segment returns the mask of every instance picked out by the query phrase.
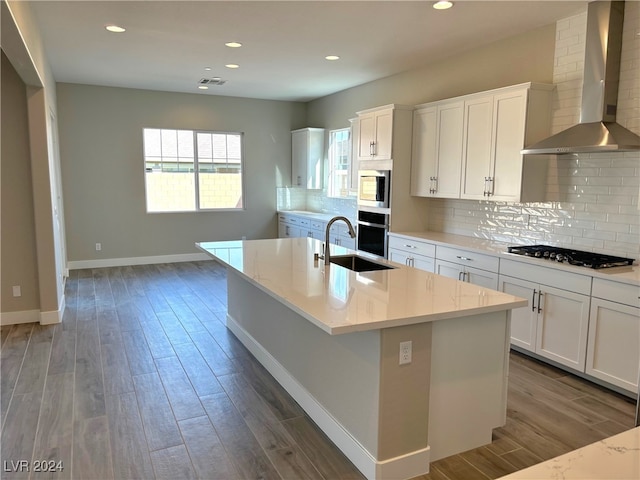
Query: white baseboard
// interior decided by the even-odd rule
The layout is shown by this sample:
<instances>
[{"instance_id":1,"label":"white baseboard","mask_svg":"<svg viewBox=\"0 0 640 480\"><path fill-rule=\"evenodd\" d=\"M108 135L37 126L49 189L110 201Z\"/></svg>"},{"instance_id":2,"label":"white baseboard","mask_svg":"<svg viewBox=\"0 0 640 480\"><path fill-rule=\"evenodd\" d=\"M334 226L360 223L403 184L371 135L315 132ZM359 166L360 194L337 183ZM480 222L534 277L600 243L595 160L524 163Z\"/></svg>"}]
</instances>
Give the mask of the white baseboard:
<instances>
[{"instance_id":1,"label":"white baseboard","mask_svg":"<svg viewBox=\"0 0 640 480\"><path fill-rule=\"evenodd\" d=\"M320 428L368 479L406 479L425 474L425 465L429 465L430 459L430 446L425 448L402 456L382 461L377 460L350 434L348 430L331 415L300 382L287 371L260 343L229 315L227 315L227 326L259 361L300 405Z\"/></svg>"},{"instance_id":2,"label":"white baseboard","mask_svg":"<svg viewBox=\"0 0 640 480\"><path fill-rule=\"evenodd\" d=\"M40 316L39 323L42 325L50 325L54 324L61 323L66 305L65 295L63 295L60 301L60 305L58 310L54 311L40 312Z\"/></svg>"},{"instance_id":3,"label":"white baseboard","mask_svg":"<svg viewBox=\"0 0 640 480\"><path fill-rule=\"evenodd\" d=\"M53 311L47 311L33 310L13 312L4 312L0 314L0 325L11 325L27 323L38 323L42 325L49 325L61 323L66 305L65 295L63 295L60 301L60 309Z\"/></svg>"},{"instance_id":4,"label":"white baseboard","mask_svg":"<svg viewBox=\"0 0 640 480\"><path fill-rule=\"evenodd\" d=\"M89 268L114 267L123 266L183 262L194 261L211 260L211 257L204 253L192 253L188 254L161 255L157 256L131 257L104 259L81 260L77 261L69 261L67 264L69 270Z\"/></svg>"},{"instance_id":5,"label":"white baseboard","mask_svg":"<svg viewBox=\"0 0 640 480\"><path fill-rule=\"evenodd\" d=\"M2 312L0 315L0 325L4 326L7 325L11 325L27 323L38 323L40 320L40 310L26 310L28 311L6 312Z\"/></svg>"}]
</instances>

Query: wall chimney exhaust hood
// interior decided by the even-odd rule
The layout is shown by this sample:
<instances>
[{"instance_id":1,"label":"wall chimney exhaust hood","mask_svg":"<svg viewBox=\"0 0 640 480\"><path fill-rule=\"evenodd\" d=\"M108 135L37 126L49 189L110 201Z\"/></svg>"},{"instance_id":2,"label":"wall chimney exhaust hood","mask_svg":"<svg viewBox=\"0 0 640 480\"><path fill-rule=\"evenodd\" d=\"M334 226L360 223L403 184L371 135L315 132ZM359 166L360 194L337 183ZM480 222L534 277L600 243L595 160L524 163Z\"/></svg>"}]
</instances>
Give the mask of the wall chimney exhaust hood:
<instances>
[{"instance_id":1,"label":"wall chimney exhaust hood","mask_svg":"<svg viewBox=\"0 0 640 480\"><path fill-rule=\"evenodd\" d=\"M588 3L585 60L580 119L580 123L523 149L522 154L550 154L640 151L640 136L616 123L617 103L625 1L602 1L598 0Z\"/></svg>"}]
</instances>

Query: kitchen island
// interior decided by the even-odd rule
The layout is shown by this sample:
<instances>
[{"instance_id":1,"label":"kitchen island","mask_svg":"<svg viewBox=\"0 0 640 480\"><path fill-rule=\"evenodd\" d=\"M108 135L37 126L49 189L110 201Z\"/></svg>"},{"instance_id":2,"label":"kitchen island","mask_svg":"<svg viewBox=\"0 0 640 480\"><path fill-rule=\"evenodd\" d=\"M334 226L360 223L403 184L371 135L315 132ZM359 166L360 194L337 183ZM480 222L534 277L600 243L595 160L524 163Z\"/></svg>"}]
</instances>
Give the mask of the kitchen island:
<instances>
[{"instance_id":1,"label":"kitchen island","mask_svg":"<svg viewBox=\"0 0 640 480\"><path fill-rule=\"evenodd\" d=\"M227 267L228 297L227 326L283 386L367 478L408 478L428 472L429 462L491 442L492 429L505 423L510 310L528 303L523 299L387 261L394 269L358 273L334 264L327 266L313 257L321 251L322 243L309 237L265 240L197 243L199 248ZM332 255L355 253L332 245Z\"/></svg>"}]
</instances>

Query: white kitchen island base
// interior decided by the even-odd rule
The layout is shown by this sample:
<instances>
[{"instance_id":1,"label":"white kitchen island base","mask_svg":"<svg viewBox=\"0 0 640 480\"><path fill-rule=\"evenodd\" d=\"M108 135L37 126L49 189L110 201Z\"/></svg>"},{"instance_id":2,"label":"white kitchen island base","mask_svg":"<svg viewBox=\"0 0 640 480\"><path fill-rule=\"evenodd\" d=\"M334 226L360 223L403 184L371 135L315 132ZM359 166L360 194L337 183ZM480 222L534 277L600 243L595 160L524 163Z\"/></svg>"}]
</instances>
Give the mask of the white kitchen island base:
<instances>
[{"instance_id":1,"label":"white kitchen island base","mask_svg":"<svg viewBox=\"0 0 640 480\"><path fill-rule=\"evenodd\" d=\"M493 428L504 424L506 417L506 390L509 336L509 309L450 319L331 335L312 323L293 307L232 269L228 269L228 307L227 326L290 394L316 423L368 479L402 479L428 473L430 461L490 443ZM412 341L412 362L399 366L399 342Z\"/></svg>"}]
</instances>

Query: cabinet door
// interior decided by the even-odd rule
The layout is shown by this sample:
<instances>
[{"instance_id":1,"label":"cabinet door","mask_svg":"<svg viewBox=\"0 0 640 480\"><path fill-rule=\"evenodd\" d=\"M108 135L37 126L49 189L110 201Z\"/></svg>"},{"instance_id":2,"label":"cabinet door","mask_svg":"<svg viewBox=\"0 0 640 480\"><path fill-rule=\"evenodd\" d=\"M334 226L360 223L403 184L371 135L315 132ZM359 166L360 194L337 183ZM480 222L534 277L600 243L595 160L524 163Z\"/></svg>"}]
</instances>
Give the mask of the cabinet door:
<instances>
[{"instance_id":1,"label":"cabinet door","mask_svg":"<svg viewBox=\"0 0 640 480\"><path fill-rule=\"evenodd\" d=\"M282 238L294 238L302 236L301 229L297 226L285 223L282 226L283 235L282 233L280 236ZM305 231L305 235L306 237L306 233Z\"/></svg>"},{"instance_id":2,"label":"cabinet door","mask_svg":"<svg viewBox=\"0 0 640 480\"><path fill-rule=\"evenodd\" d=\"M285 221L281 220L279 220L278 225L278 237L281 238L287 238L287 225Z\"/></svg>"},{"instance_id":3,"label":"cabinet door","mask_svg":"<svg viewBox=\"0 0 640 480\"><path fill-rule=\"evenodd\" d=\"M388 250L388 259L391 261L402 264L407 265L408 265L408 255L404 252L396 249L390 248Z\"/></svg>"},{"instance_id":4,"label":"cabinet door","mask_svg":"<svg viewBox=\"0 0 640 480\"><path fill-rule=\"evenodd\" d=\"M310 189L318 189L322 188L322 173L324 138L324 130L315 128L297 130L292 132L292 185Z\"/></svg>"},{"instance_id":5,"label":"cabinet door","mask_svg":"<svg viewBox=\"0 0 640 480\"><path fill-rule=\"evenodd\" d=\"M529 306L521 307L511 310L511 343L532 352L535 351L537 332L537 312L532 310L532 302ZM527 299L531 299L534 292L538 288L536 284L515 278L502 276L499 279L499 290L508 294Z\"/></svg>"},{"instance_id":6,"label":"cabinet door","mask_svg":"<svg viewBox=\"0 0 640 480\"><path fill-rule=\"evenodd\" d=\"M640 358L640 309L592 297L591 304L586 366L585 373L627 390L633 393L637 393Z\"/></svg>"},{"instance_id":7,"label":"cabinet door","mask_svg":"<svg viewBox=\"0 0 640 480\"><path fill-rule=\"evenodd\" d=\"M435 262L433 258L428 257L421 255L408 254L407 252L400 250L389 248L389 260L406 265L423 271L434 272L435 268Z\"/></svg>"},{"instance_id":8,"label":"cabinet door","mask_svg":"<svg viewBox=\"0 0 640 480\"><path fill-rule=\"evenodd\" d=\"M590 297L588 296L554 288L541 285L542 294L536 302L536 310L540 307L537 333L536 352L540 355L577 370L584 372L586 356Z\"/></svg>"},{"instance_id":9,"label":"cabinet door","mask_svg":"<svg viewBox=\"0 0 640 480\"><path fill-rule=\"evenodd\" d=\"M437 172L437 106L427 108L414 111L413 119L413 132L411 166L411 184L410 195L417 196L425 197L432 196L431 190L433 186L431 178L436 176Z\"/></svg>"},{"instance_id":10,"label":"cabinet door","mask_svg":"<svg viewBox=\"0 0 640 480\"><path fill-rule=\"evenodd\" d=\"M371 160L373 152L373 147L372 145L375 139L375 115L372 111L371 113L363 114L359 116L358 129L359 132L358 137L358 160Z\"/></svg>"},{"instance_id":11,"label":"cabinet door","mask_svg":"<svg viewBox=\"0 0 640 480\"><path fill-rule=\"evenodd\" d=\"M432 258L417 255L411 258L411 266L418 269L430 272L434 272L435 268L435 260Z\"/></svg>"},{"instance_id":12,"label":"cabinet door","mask_svg":"<svg viewBox=\"0 0 640 480\"><path fill-rule=\"evenodd\" d=\"M437 170L434 196L446 198L459 198L460 194L463 142L463 120L464 114L463 101L438 106L438 133Z\"/></svg>"},{"instance_id":13,"label":"cabinet door","mask_svg":"<svg viewBox=\"0 0 640 480\"><path fill-rule=\"evenodd\" d=\"M392 159L393 120L393 109L386 109L375 113L375 141L374 149L375 159L382 160L387 160Z\"/></svg>"},{"instance_id":14,"label":"cabinet door","mask_svg":"<svg viewBox=\"0 0 640 480\"><path fill-rule=\"evenodd\" d=\"M440 275L458 280L462 280L463 268L462 266L452 263L439 260L435 260L435 273Z\"/></svg>"},{"instance_id":15,"label":"cabinet door","mask_svg":"<svg viewBox=\"0 0 640 480\"><path fill-rule=\"evenodd\" d=\"M491 199L503 201L520 201L522 182L526 182L527 178L522 178L523 162L523 156L520 152L524 145L527 101L527 90L523 90L495 96L494 104L495 132L493 162L490 175L493 179Z\"/></svg>"},{"instance_id":16,"label":"cabinet door","mask_svg":"<svg viewBox=\"0 0 640 480\"><path fill-rule=\"evenodd\" d=\"M472 284L495 290L497 290L498 286L498 274L491 272L469 267L465 267L464 272L465 273L464 280Z\"/></svg>"},{"instance_id":17,"label":"cabinet door","mask_svg":"<svg viewBox=\"0 0 640 480\"><path fill-rule=\"evenodd\" d=\"M294 131L292 134L292 186L304 187L306 182L305 181L307 174L307 167L306 154L308 146L308 138L304 131Z\"/></svg>"},{"instance_id":18,"label":"cabinet door","mask_svg":"<svg viewBox=\"0 0 640 480\"><path fill-rule=\"evenodd\" d=\"M463 177L461 198L474 199L487 199L487 190L489 182L484 180L490 176L490 168L492 155L493 119L494 96L487 96L465 102L464 150Z\"/></svg>"}]
</instances>

